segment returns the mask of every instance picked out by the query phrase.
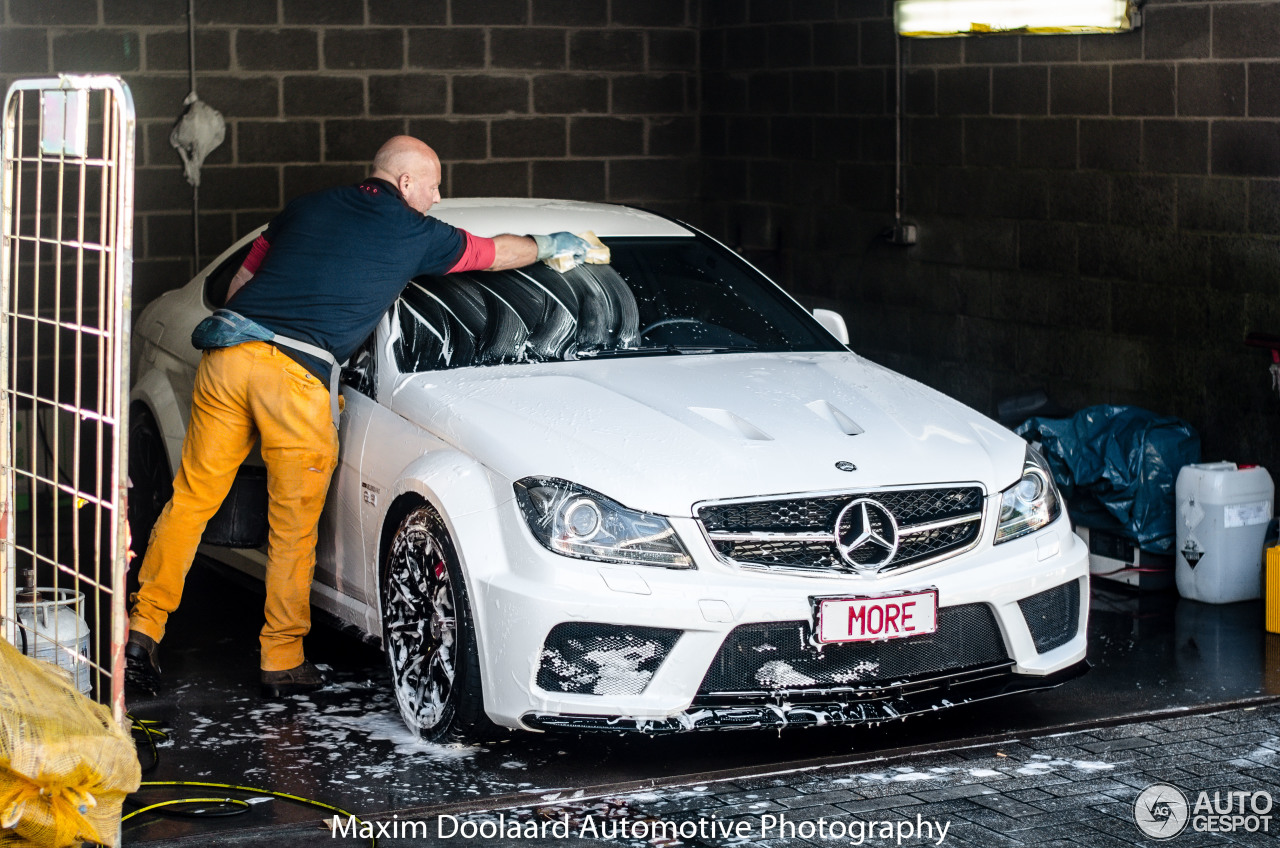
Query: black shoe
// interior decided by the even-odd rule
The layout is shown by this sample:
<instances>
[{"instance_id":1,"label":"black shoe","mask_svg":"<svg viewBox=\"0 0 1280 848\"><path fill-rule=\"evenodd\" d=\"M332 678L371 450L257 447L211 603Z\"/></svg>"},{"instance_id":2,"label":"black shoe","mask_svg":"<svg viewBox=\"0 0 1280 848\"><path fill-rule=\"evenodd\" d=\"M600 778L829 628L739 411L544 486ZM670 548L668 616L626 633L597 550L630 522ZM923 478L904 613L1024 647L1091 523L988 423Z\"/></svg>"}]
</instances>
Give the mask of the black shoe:
<instances>
[{"instance_id":1,"label":"black shoe","mask_svg":"<svg viewBox=\"0 0 1280 848\"><path fill-rule=\"evenodd\" d=\"M127 688L153 696L159 691L161 672L158 662L158 645L155 640L136 630L130 630L125 650L126 665L125 678Z\"/></svg>"},{"instance_id":2,"label":"black shoe","mask_svg":"<svg viewBox=\"0 0 1280 848\"><path fill-rule=\"evenodd\" d=\"M309 661L305 661L293 669L277 671L261 670L261 693L264 698L278 698L312 692L321 688L327 684L328 680L324 673Z\"/></svg>"}]
</instances>

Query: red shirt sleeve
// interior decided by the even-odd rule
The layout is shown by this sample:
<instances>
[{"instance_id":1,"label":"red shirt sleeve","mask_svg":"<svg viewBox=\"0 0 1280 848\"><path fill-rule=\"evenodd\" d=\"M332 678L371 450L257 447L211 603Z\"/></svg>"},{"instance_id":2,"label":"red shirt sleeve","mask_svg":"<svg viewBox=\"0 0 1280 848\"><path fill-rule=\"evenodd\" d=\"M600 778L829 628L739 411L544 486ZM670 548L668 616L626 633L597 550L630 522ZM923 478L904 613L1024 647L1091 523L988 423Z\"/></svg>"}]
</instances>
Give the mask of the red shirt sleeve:
<instances>
[{"instance_id":1,"label":"red shirt sleeve","mask_svg":"<svg viewBox=\"0 0 1280 848\"><path fill-rule=\"evenodd\" d=\"M250 251L243 264L244 269L251 274L256 274L259 267L270 249L270 245L264 237L260 235L253 243Z\"/></svg>"},{"instance_id":2,"label":"red shirt sleeve","mask_svg":"<svg viewBox=\"0 0 1280 848\"><path fill-rule=\"evenodd\" d=\"M493 265L496 255L496 246L493 240L489 238L475 236L464 230L459 230L465 238L465 246L457 261L446 273L452 273L486 269Z\"/></svg>"}]
</instances>

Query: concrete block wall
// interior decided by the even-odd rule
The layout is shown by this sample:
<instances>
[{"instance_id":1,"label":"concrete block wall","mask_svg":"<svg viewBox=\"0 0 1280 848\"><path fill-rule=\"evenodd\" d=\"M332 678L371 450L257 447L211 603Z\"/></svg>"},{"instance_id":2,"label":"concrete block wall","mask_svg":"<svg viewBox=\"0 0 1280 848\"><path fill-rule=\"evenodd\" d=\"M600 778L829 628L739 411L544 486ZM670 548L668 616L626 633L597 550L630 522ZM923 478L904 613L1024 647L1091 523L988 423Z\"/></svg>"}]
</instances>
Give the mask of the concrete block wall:
<instances>
[{"instance_id":1,"label":"concrete block wall","mask_svg":"<svg viewBox=\"0 0 1280 848\"><path fill-rule=\"evenodd\" d=\"M393 132L415 132L436 146L445 160L445 193L584 197L636 203L676 213L738 247L807 302L844 311L859 351L989 412L1002 397L1040 387L1068 408L1103 402L1133 403L1188 418L1204 435L1207 455L1280 466L1280 401L1270 389L1265 355L1241 343L1247 330L1280 331L1280 3L1273 0L1147 0L1143 28L1131 34L896 41L885 0L196 0L198 92L228 120L228 140L206 163L200 218L204 261L305 190L362 176L376 144ZM191 194L167 137L188 90L186 0L0 0L0 81L61 71L120 72L133 88L140 115L135 302L143 303L191 274ZM895 217L898 151L902 151L902 215L920 227L917 246L892 247L880 235ZM904 113L900 142L895 119L900 45Z\"/></svg>"},{"instance_id":2,"label":"concrete block wall","mask_svg":"<svg viewBox=\"0 0 1280 848\"><path fill-rule=\"evenodd\" d=\"M290 198L316 188L362 178L378 145L390 135L408 132L429 141L443 158L445 195L544 196L617 200L687 214L696 196L698 15L695 0L224 0L196 0L196 86L200 97L225 115L227 139L205 162L200 193L202 262L271 216ZM135 302L141 304L190 277L193 270L190 190L168 137L189 90L187 0L3 0L0 33L0 82L60 72L119 73L131 86L139 118L136 193Z\"/></svg>"},{"instance_id":3,"label":"concrete block wall","mask_svg":"<svg viewBox=\"0 0 1280 848\"><path fill-rule=\"evenodd\" d=\"M920 227L917 246L894 247L878 236L895 219L896 78L890 2L879 0L798 0L750 3L708 0L702 32L704 172L723 192L707 188L709 222L812 304L838 307L850 321L855 349L990 413L1006 396L1043 387L1064 407L1123 402L1185 417L1202 433L1206 458L1263 463L1280 476L1280 400L1270 386L1267 354L1242 343L1248 331L1280 331L1280 3L1243 0L1148 0L1141 29L1124 35L1001 36L903 41L902 215Z\"/></svg>"}]
</instances>

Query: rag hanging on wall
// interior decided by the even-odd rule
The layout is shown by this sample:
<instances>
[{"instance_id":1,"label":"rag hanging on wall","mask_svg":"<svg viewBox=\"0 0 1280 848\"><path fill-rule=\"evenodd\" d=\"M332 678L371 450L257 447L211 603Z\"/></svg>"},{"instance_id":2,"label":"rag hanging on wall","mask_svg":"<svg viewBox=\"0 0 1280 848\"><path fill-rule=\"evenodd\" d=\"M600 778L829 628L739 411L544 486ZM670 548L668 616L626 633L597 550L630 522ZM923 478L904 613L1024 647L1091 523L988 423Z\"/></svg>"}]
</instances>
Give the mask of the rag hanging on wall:
<instances>
[{"instance_id":1,"label":"rag hanging on wall","mask_svg":"<svg viewBox=\"0 0 1280 848\"><path fill-rule=\"evenodd\" d=\"M193 242L194 270L198 270L200 262L199 223L199 192L201 167L205 158L223 142L225 137L225 122L221 113L199 99L196 88L195 69L195 39L194 0L188 0L189 58L190 92L184 100L184 110L176 122L169 139L171 146L176 149L183 162L185 178L193 189Z\"/></svg>"}]
</instances>

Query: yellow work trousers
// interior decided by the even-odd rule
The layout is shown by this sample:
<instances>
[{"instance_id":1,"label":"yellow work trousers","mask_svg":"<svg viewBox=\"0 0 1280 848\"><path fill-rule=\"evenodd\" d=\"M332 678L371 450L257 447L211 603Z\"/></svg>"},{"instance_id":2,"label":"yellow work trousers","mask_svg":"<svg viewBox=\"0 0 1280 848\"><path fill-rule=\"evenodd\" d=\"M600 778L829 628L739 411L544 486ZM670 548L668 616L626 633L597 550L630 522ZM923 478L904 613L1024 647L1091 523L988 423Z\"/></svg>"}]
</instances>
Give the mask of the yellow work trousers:
<instances>
[{"instance_id":1,"label":"yellow work trousers","mask_svg":"<svg viewBox=\"0 0 1280 848\"><path fill-rule=\"evenodd\" d=\"M160 642L168 617L180 604L185 579L206 525L222 504L239 468L260 436L268 476L269 530L267 551L265 623L260 636L262 670L274 671L294 668L304 661L303 638L310 630L310 588L314 572L318 521L337 459L338 441L331 417L328 390L316 377L269 343L251 342L204 353L196 375L191 415L172 497L156 522L139 575L141 589L134 596L129 626Z\"/></svg>"}]
</instances>

